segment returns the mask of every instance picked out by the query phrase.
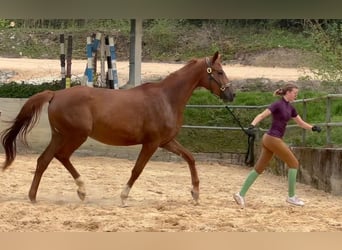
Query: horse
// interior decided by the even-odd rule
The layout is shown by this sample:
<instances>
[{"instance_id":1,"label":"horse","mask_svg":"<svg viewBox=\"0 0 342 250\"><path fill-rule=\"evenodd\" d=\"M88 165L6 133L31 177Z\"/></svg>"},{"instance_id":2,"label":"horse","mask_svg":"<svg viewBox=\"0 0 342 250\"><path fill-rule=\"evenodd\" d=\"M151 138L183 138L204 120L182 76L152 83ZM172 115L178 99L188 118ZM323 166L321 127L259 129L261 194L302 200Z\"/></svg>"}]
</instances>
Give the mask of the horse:
<instances>
[{"instance_id":1,"label":"horse","mask_svg":"<svg viewBox=\"0 0 342 250\"><path fill-rule=\"evenodd\" d=\"M27 145L27 135L38 121L43 105L48 103L48 116L51 132L51 139L48 145L38 158L36 168L28 196L32 203L36 202L37 191L43 174L53 158L57 159L71 174L78 188L77 193L82 202L86 196L86 191L84 182L70 160L71 155L90 137L102 143L114 146L142 145L129 179L120 194L122 206L126 206L126 201L133 185L142 172L147 163L158 148L162 148L183 158L187 163L190 170L192 186L191 192L193 199L197 204L199 197L199 180L193 155L175 139L182 125L185 107L194 90L200 87L206 88L225 102L232 102L235 96L233 87L222 67L221 56L218 51L213 56L209 57L193 59L189 61L181 68L171 73L162 80L157 82L149 82L127 89L117 89L95 88L84 86L77 86L55 91L45 90L30 97L24 104L10 126L1 132L1 140L6 156L2 168L7 169L15 159L17 151L16 146L16 139L20 140Z\"/></svg>"}]
</instances>

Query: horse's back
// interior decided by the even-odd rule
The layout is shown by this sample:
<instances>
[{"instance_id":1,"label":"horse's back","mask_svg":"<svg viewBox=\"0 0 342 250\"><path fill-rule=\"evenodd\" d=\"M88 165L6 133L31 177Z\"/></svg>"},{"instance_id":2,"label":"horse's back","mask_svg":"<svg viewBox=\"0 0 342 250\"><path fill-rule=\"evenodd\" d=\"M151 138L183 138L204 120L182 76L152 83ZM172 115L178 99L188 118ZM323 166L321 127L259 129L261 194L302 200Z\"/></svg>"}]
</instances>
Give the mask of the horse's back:
<instances>
[{"instance_id":1,"label":"horse's back","mask_svg":"<svg viewBox=\"0 0 342 250\"><path fill-rule=\"evenodd\" d=\"M169 102L166 101L162 92L156 85L152 85L132 88L127 90L118 90L93 88L82 86L78 86L68 89L56 91L55 95L49 106L49 117L51 125L65 134L78 133L84 134L107 144L118 145L139 144L148 138L157 138L170 137L164 133L174 135L179 126L175 113L171 110Z\"/></svg>"}]
</instances>

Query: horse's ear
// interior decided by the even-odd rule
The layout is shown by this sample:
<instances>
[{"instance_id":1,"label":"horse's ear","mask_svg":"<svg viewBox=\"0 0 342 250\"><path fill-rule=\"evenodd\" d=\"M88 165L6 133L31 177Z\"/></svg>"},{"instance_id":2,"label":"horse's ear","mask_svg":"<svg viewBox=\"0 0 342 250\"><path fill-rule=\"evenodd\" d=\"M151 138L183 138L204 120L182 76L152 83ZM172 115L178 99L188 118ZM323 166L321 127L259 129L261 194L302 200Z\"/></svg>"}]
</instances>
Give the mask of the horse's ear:
<instances>
[{"instance_id":1,"label":"horse's ear","mask_svg":"<svg viewBox=\"0 0 342 250\"><path fill-rule=\"evenodd\" d=\"M217 50L214 55L212 60L212 64L214 64L217 59L220 58L219 52Z\"/></svg>"}]
</instances>

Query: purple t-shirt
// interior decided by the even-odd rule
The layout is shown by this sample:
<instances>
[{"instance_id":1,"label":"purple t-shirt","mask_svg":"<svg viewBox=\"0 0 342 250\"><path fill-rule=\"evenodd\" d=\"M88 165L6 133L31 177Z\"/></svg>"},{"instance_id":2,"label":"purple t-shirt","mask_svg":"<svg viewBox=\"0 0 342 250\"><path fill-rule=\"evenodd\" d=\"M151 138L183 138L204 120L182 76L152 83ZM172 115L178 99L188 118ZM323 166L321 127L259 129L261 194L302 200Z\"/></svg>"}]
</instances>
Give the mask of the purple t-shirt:
<instances>
[{"instance_id":1,"label":"purple t-shirt","mask_svg":"<svg viewBox=\"0 0 342 250\"><path fill-rule=\"evenodd\" d=\"M284 136L287 124L290 119L296 117L298 114L293 106L287 101L283 98L279 99L281 100L275 102L268 107L272 114L272 123L270 128L267 133L268 134L276 137L281 138Z\"/></svg>"}]
</instances>

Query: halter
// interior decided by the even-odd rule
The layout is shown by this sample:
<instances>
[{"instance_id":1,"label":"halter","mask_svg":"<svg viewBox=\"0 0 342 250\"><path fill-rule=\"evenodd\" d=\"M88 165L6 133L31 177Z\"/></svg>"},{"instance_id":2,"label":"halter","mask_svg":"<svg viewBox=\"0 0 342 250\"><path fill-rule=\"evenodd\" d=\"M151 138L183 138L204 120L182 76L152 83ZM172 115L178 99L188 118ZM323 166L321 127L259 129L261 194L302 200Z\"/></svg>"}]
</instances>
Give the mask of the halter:
<instances>
[{"instance_id":1,"label":"halter","mask_svg":"<svg viewBox=\"0 0 342 250\"><path fill-rule=\"evenodd\" d=\"M216 80L214 76L213 77L213 73L214 69L213 71L210 61L208 57L206 57L206 62L208 67L207 68L207 72L209 76L210 83L211 85L211 80L215 80L214 81L219 87L222 92L224 92L226 88L230 86L230 83L228 83L224 85L222 85L222 83ZM211 92L213 92L211 86L210 87Z\"/></svg>"}]
</instances>

